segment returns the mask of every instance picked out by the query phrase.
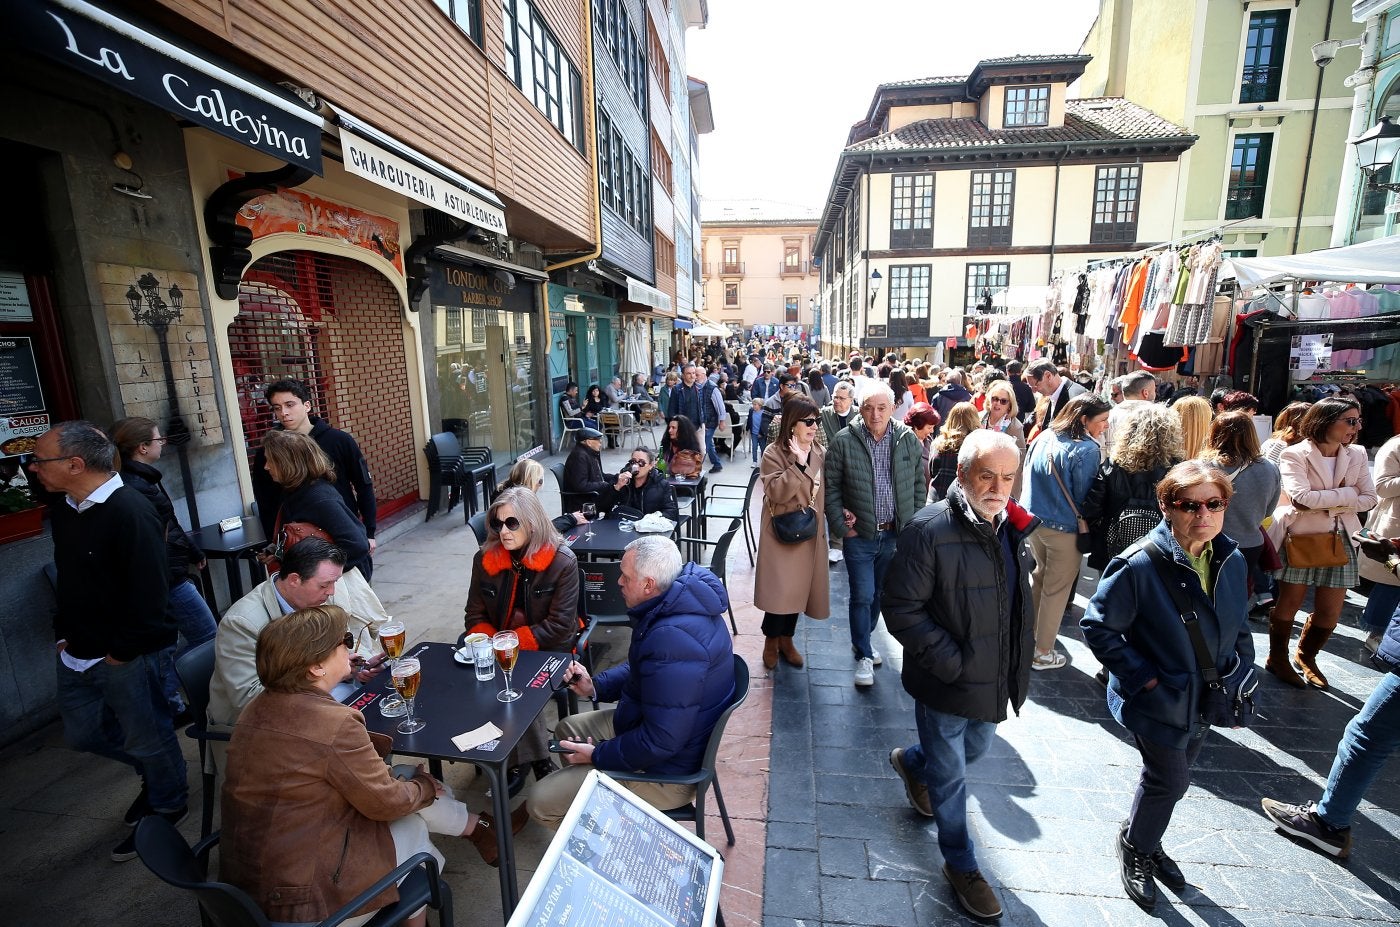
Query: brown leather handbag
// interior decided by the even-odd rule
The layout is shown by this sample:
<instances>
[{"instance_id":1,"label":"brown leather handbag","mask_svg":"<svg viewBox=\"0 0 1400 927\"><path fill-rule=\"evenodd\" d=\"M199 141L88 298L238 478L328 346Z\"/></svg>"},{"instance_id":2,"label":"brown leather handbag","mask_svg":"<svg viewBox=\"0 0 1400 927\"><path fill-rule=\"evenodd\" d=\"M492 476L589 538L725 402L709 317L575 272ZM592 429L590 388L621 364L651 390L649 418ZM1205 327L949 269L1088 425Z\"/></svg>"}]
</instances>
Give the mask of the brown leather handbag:
<instances>
[{"instance_id":1,"label":"brown leather handbag","mask_svg":"<svg viewBox=\"0 0 1400 927\"><path fill-rule=\"evenodd\" d=\"M1343 536L1337 526L1338 521L1334 516L1334 526L1332 531L1320 534L1296 535L1290 532L1284 538L1284 558L1287 567L1305 568L1325 568L1345 566L1349 563L1349 556L1345 546L1348 542Z\"/></svg>"},{"instance_id":2,"label":"brown leather handbag","mask_svg":"<svg viewBox=\"0 0 1400 927\"><path fill-rule=\"evenodd\" d=\"M299 521L281 524L280 513L274 530L275 544L264 551L259 558L269 572L280 572L280 558L297 543L307 538L317 538L334 544L332 536L314 523Z\"/></svg>"}]
</instances>

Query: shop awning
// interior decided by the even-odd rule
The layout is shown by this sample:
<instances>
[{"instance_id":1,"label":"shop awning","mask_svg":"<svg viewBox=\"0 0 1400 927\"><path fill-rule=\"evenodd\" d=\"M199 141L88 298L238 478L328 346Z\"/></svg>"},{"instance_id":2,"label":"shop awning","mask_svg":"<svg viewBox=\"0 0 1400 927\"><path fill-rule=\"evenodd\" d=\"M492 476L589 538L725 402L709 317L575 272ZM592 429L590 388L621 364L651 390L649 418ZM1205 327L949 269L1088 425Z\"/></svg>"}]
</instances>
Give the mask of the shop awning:
<instances>
[{"instance_id":1,"label":"shop awning","mask_svg":"<svg viewBox=\"0 0 1400 927\"><path fill-rule=\"evenodd\" d=\"M503 204L496 194L401 142L346 114L339 114L338 119L344 164L347 171L453 217L501 235L508 235Z\"/></svg>"},{"instance_id":2,"label":"shop awning","mask_svg":"<svg viewBox=\"0 0 1400 927\"><path fill-rule=\"evenodd\" d=\"M673 321L673 328L677 330L690 330L693 326L692 321L688 319L678 318Z\"/></svg>"},{"instance_id":3,"label":"shop awning","mask_svg":"<svg viewBox=\"0 0 1400 927\"><path fill-rule=\"evenodd\" d=\"M82 0L25 0L4 4L3 24L18 47L32 50L197 125L319 175L323 174L321 136L326 125L324 119L289 91L236 71L230 66L157 31Z\"/></svg>"},{"instance_id":4,"label":"shop awning","mask_svg":"<svg viewBox=\"0 0 1400 927\"><path fill-rule=\"evenodd\" d=\"M1246 288L1296 281L1310 281L1351 283L1400 284L1400 235L1342 247L1289 256L1227 259L1240 286Z\"/></svg>"},{"instance_id":5,"label":"shop awning","mask_svg":"<svg viewBox=\"0 0 1400 927\"><path fill-rule=\"evenodd\" d=\"M673 301L669 295L656 288L629 277L627 279L627 301L660 310L668 315L674 314Z\"/></svg>"}]
</instances>

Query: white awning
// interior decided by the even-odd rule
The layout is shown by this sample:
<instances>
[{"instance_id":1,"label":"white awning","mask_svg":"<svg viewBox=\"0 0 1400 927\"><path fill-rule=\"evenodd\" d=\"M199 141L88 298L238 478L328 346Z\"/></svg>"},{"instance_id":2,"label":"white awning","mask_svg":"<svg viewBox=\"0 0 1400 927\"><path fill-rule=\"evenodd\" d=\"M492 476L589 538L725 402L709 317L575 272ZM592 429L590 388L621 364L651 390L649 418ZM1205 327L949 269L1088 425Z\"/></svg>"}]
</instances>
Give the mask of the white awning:
<instances>
[{"instance_id":1,"label":"white awning","mask_svg":"<svg viewBox=\"0 0 1400 927\"><path fill-rule=\"evenodd\" d=\"M1239 285L1244 288L1296 281L1351 283L1400 284L1400 235L1346 246L1290 256L1228 259Z\"/></svg>"}]
</instances>

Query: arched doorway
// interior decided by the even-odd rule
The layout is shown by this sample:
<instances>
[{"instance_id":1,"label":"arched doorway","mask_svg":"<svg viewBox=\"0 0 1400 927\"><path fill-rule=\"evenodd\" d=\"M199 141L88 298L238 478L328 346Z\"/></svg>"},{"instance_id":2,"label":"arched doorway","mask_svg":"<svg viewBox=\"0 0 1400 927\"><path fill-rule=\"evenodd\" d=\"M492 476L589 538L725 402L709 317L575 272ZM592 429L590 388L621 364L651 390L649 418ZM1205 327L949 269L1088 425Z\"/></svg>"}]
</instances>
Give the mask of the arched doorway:
<instances>
[{"instance_id":1,"label":"arched doorway","mask_svg":"<svg viewBox=\"0 0 1400 927\"><path fill-rule=\"evenodd\" d=\"M228 336L249 465L272 421L262 389L275 379L290 378L304 380L311 388L315 413L356 438L370 466L380 518L417 501L419 492L400 296L383 276L358 261L311 251L289 251L271 254L251 264L239 287L239 314L229 327Z\"/></svg>"}]
</instances>

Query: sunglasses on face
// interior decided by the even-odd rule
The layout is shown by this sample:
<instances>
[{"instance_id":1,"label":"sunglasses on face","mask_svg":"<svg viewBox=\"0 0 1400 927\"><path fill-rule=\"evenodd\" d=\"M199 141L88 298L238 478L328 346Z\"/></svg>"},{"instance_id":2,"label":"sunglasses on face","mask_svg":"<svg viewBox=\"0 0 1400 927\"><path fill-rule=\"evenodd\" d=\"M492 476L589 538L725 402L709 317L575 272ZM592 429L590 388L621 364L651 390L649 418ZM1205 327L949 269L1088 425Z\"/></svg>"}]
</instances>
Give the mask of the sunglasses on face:
<instances>
[{"instance_id":1,"label":"sunglasses on face","mask_svg":"<svg viewBox=\"0 0 1400 927\"><path fill-rule=\"evenodd\" d=\"M347 631L344 636L341 642L348 651L354 651L356 643L356 636L351 632Z\"/></svg>"},{"instance_id":2,"label":"sunglasses on face","mask_svg":"<svg viewBox=\"0 0 1400 927\"><path fill-rule=\"evenodd\" d=\"M649 461L642 459L635 459L635 458L630 461L631 464L641 467L646 467L649 463Z\"/></svg>"},{"instance_id":3,"label":"sunglasses on face","mask_svg":"<svg viewBox=\"0 0 1400 927\"><path fill-rule=\"evenodd\" d=\"M1204 506L1210 513L1217 513L1226 509L1230 501L1221 497L1205 501L1188 500L1180 499L1173 500L1168 504L1176 510L1190 514L1195 514Z\"/></svg>"},{"instance_id":4,"label":"sunglasses on face","mask_svg":"<svg viewBox=\"0 0 1400 927\"><path fill-rule=\"evenodd\" d=\"M491 528L499 533L503 528L515 532L519 530L521 526L521 521L517 518L512 516L502 520L493 517L488 521Z\"/></svg>"},{"instance_id":5,"label":"sunglasses on face","mask_svg":"<svg viewBox=\"0 0 1400 927\"><path fill-rule=\"evenodd\" d=\"M809 418L798 419L797 422L811 427L816 426L819 420L817 417L807 417Z\"/></svg>"},{"instance_id":6,"label":"sunglasses on face","mask_svg":"<svg viewBox=\"0 0 1400 927\"><path fill-rule=\"evenodd\" d=\"M990 397L990 402L994 403L1005 404L1009 404L1009 400L1005 398L997 397Z\"/></svg>"}]
</instances>

